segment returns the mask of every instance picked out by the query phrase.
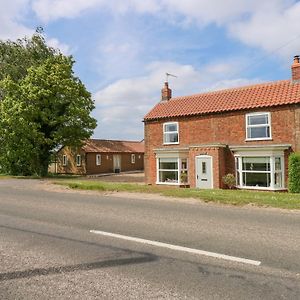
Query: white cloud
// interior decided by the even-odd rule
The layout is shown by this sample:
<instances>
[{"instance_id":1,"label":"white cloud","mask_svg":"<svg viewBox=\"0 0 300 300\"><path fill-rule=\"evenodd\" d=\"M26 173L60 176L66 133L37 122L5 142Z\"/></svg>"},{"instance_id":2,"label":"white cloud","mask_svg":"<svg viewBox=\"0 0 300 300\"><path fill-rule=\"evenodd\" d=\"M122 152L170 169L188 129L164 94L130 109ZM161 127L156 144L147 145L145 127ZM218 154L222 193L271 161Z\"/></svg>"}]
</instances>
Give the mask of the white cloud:
<instances>
[{"instance_id":1,"label":"white cloud","mask_svg":"<svg viewBox=\"0 0 300 300\"><path fill-rule=\"evenodd\" d=\"M10 39L12 40L33 34L33 30L21 24L24 13L25 15L27 10L26 8L29 3L29 0L17 0L13 1L9 0L1 0L0 19L0 39L6 40Z\"/></svg>"},{"instance_id":2,"label":"white cloud","mask_svg":"<svg viewBox=\"0 0 300 300\"><path fill-rule=\"evenodd\" d=\"M130 136L136 139L143 139L143 125L141 122L144 116L154 105L160 101L161 94L160 93L165 77L165 71L178 75L178 78L170 78L170 86L173 90L173 96L179 96L211 90L255 83L259 81L258 79L253 80L249 80L245 78L237 78L225 80L227 73L240 68L240 63L236 62L231 62L219 64L210 64L199 70L190 65L183 65L173 62L154 62L146 66L145 71L145 76L119 80L111 84L94 94L94 98L96 107L94 114L98 121L98 126L93 135L98 138L108 138L125 139Z\"/></svg>"},{"instance_id":3,"label":"white cloud","mask_svg":"<svg viewBox=\"0 0 300 300\"><path fill-rule=\"evenodd\" d=\"M132 75L133 69L140 69L141 55L142 51L144 51L143 41L143 37L138 36L138 34L135 34L134 30L127 29L116 25L117 27L110 28L103 34L101 39L98 43L98 49L96 56L95 61L99 70L102 74L104 73L107 80L111 80L122 77L126 77Z\"/></svg>"},{"instance_id":4,"label":"white cloud","mask_svg":"<svg viewBox=\"0 0 300 300\"><path fill-rule=\"evenodd\" d=\"M264 4L269 5L269 0L246 0L242 1L236 0L229 0L225 1L221 0L145 0L110 0L112 1L101 0L33 0L33 8L37 15L44 21L48 21L64 17L67 18L72 18L76 17L88 9L108 9L115 14L122 14L134 11L138 13L160 14L163 17L167 18L174 14L178 14L187 18L206 23L214 22L220 24L230 21L246 13L251 13ZM285 0L273 0L272 6L279 4Z\"/></svg>"},{"instance_id":5,"label":"white cloud","mask_svg":"<svg viewBox=\"0 0 300 300\"><path fill-rule=\"evenodd\" d=\"M291 60L291 55L299 54L300 44L300 36L299 32L300 24L300 1L281 10L275 9L271 6L266 13L264 10L257 11L248 21L242 21L230 24L229 29L232 36L236 37L244 43L248 45L261 48L269 53L274 51L278 54Z\"/></svg>"},{"instance_id":6,"label":"white cloud","mask_svg":"<svg viewBox=\"0 0 300 300\"><path fill-rule=\"evenodd\" d=\"M230 34L233 37L248 45L262 49L268 53L274 52L275 55L291 60L291 56L299 53L300 43L299 29L300 27L300 2L295 0L246 0L242 1L238 0L187 0L183 1L179 0L161 0L164 4L169 12L185 18L184 24L196 23L201 25L205 25L213 23L219 26L224 26Z\"/></svg>"},{"instance_id":7,"label":"white cloud","mask_svg":"<svg viewBox=\"0 0 300 300\"><path fill-rule=\"evenodd\" d=\"M84 11L92 8L99 4L105 3L105 0L33 0L32 7L35 12L39 18L45 22L52 20L63 18L73 18L77 16Z\"/></svg>"},{"instance_id":8,"label":"white cloud","mask_svg":"<svg viewBox=\"0 0 300 300\"><path fill-rule=\"evenodd\" d=\"M159 11L161 7L160 5L160 1L156 0L125 0L113 0L109 1L105 0L32 0L33 2L32 7L38 17L45 22L47 22L61 18L73 18L78 16L86 11L93 9L106 9L110 10L114 14L123 14L133 10L139 13L155 13Z\"/></svg>"},{"instance_id":9,"label":"white cloud","mask_svg":"<svg viewBox=\"0 0 300 300\"><path fill-rule=\"evenodd\" d=\"M203 26L210 24L214 24L225 27L232 37L236 38L248 45L261 48L267 52L271 52L285 44L298 35L298 29L300 25L300 3L295 0L252 0L183 0L126 0L112 0L108 1L102 0L33 0L33 8L39 18L45 22L61 18L73 18L90 9L108 10L114 15L127 13L150 14L164 19L172 24L188 26L195 24ZM278 54L285 57L289 56L299 49L300 39L283 48Z\"/></svg>"},{"instance_id":10,"label":"white cloud","mask_svg":"<svg viewBox=\"0 0 300 300\"><path fill-rule=\"evenodd\" d=\"M6 8L0 10L0 40L15 40L19 38L28 37L32 35L35 31L35 29L29 28L21 23L25 20L30 8L30 0L16 0L12 1L8 0L1 0L1 6ZM59 48L64 54L69 54L70 50L69 46L60 42L57 38L46 37L47 44L55 48Z\"/></svg>"},{"instance_id":11,"label":"white cloud","mask_svg":"<svg viewBox=\"0 0 300 300\"><path fill-rule=\"evenodd\" d=\"M59 41L58 39L54 38L46 38L47 45L56 49L58 49L65 55L70 55L70 49L69 45L66 44Z\"/></svg>"}]
</instances>

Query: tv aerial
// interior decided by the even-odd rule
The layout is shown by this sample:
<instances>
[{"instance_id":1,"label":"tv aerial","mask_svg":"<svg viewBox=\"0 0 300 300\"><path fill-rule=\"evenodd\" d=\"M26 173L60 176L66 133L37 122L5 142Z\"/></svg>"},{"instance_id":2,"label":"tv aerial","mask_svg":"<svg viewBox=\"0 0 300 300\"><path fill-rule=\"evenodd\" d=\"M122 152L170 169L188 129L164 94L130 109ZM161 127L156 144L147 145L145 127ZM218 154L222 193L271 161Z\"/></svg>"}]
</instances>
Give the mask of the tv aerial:
<instances>
[{"instance_id":1,"label":"tv aerial","mask_svg":"<svg viewBox=\"0 0 300 300\"><path fill-rule=\"evenodd\" d=\"M169 77L173 77L177 78L177 76L166 72L165 75L166 73L166 82L168 82Z\"/></svg>"}]
</instances>

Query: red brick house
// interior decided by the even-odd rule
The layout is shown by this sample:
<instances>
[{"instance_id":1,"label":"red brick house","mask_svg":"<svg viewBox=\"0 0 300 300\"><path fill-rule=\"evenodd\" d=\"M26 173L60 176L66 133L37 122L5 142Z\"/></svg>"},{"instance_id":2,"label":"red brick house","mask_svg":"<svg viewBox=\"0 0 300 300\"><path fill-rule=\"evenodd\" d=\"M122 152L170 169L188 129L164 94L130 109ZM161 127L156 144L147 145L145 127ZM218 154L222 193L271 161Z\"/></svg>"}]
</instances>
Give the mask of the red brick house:
<instances>
[{"instance_id":1,"label":"red brick house","mask_svg":"<svg viewBox=\"0 0 300 300\"><path fill-rule=\"evenodd\" d=\"M287 188L287 182L288 154L294 151L300 151L300 67L299 56L295 56L292 66L292 75L291 79L193 95L173 98L167 82L162 90L162 100L144 117L145 133L145 167L146 183L151 184L160 184L175 185L188 184L192 187L205 188L225 188L222 178L225 174L231 173L235 175L237 188L272 190L283 190Z\"/></svg>"},{"instance_id":2,"label":"red brick house","mask_svg":"<svg viewBox=\"0 0 300 300\"><path fill-rule=\"evenodd\" d=\"M99 139L88 139L82 147L62 147L57 154L57 173L66 174L79 174L86 175L106 173L111 173L129 171L144 170L144 142L132 141L101 140Z\"/></svg>"}]
</instances>

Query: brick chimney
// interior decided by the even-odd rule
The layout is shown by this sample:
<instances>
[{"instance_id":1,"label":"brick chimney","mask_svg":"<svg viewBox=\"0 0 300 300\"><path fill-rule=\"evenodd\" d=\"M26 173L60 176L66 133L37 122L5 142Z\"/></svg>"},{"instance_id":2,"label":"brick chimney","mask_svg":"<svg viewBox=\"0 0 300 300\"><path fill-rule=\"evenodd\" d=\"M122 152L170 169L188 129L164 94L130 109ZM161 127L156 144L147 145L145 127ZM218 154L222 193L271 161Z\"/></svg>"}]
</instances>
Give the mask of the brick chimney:
<instances>
[{"instance_id":1,"label":"brick chimney","mask_svg":"<svg viewBox=\"0 0 300 300\"><path fill-rule=\"evenodd\" d=\"M167 101L171 99L172 95L172 90L169 88L167 80L164 84L164 86L161 91L161 101Z\"/></svg>"},{"instance_id":2,"label":"brick chimney","mask_svg":"<svg viewBox=\"0 0 300 300\"><path fill-rule=\"evenodd\" d=\"M292 81L295 82L300 82L300 59L299 55L295 55L297 56L294 56L294 60L292 66L291 65L292 73Z\"/></svg>"}]
</instances>

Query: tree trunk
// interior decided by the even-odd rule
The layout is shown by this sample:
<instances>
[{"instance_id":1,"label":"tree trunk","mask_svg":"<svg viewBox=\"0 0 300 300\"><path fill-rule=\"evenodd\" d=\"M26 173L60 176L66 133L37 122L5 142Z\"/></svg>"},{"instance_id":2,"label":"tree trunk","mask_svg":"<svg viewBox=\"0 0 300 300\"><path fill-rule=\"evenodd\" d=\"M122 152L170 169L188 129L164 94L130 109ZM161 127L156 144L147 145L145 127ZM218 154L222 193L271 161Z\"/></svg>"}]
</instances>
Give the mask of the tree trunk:
<instances>
[{"instance_id":1,"label":"tree trunk","mask_svg":"<svg viewBox=\"0 0 300 300\"><path fill-rule=\"evenodd\" d=\"M43 149L45 150L41 150L41 153L39 159L39 175L42 177L46 177L48 174L48 170L50 158L50 153L48 149Z\"/></svg>"}]
</instances>

